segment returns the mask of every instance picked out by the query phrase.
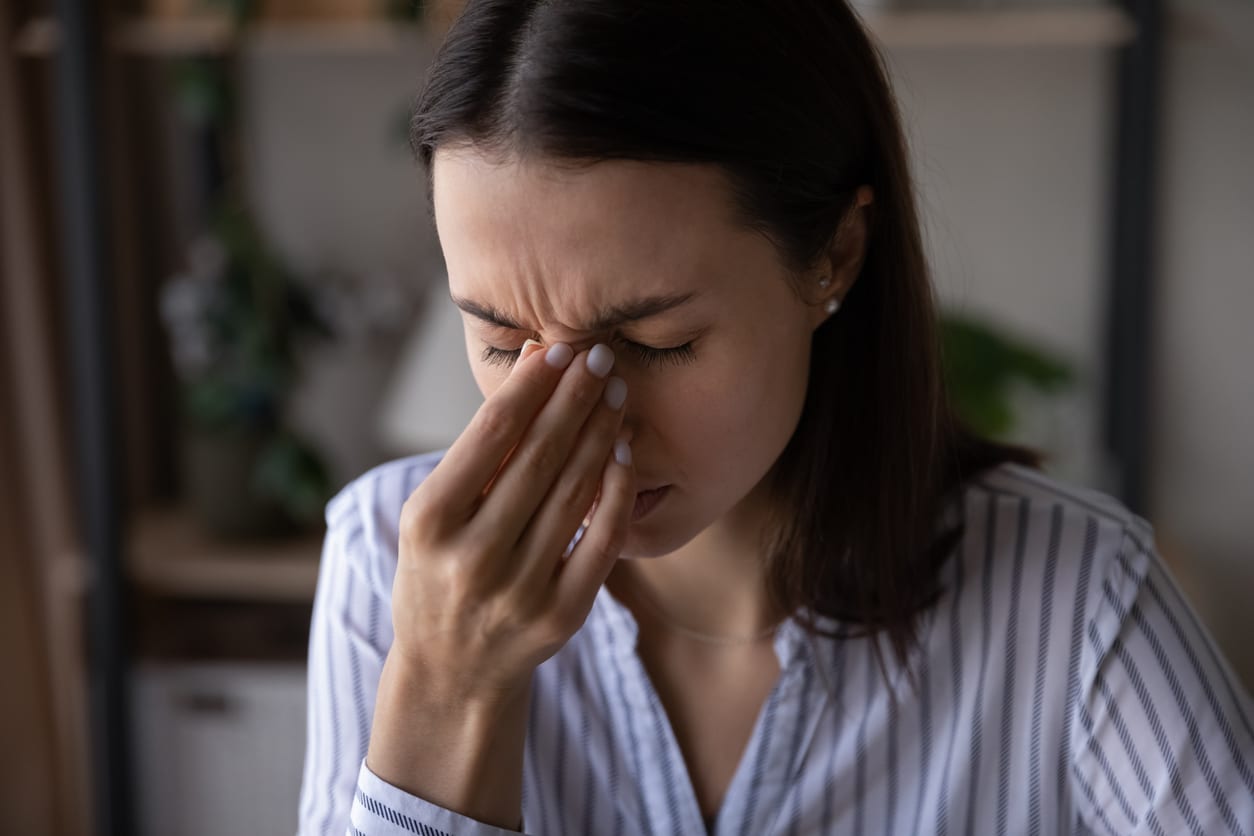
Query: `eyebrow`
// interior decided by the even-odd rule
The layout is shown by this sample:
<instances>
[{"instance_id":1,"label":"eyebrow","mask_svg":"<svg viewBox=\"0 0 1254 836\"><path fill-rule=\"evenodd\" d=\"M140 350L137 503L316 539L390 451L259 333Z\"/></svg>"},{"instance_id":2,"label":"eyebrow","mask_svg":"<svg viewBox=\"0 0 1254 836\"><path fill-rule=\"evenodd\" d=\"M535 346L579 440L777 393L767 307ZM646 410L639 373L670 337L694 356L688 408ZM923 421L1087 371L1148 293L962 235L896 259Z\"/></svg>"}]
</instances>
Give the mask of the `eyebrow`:
<instances>
[{"instance_id":1,"label":"eyebrow","mask_svg":"<svg viewBox=\"0 0 1254 836\"><path fill-rule=\"evenodd\" d=\"M683 305L695 298L696 293L684 293L649 296L602 310L587 327L579 330L589 333L606 331L623 324L650 318ZM450 299L462 310L490 324L513 330L529 330L495 307L457 296L450 291Z\"/></svg>"}]
</instances>

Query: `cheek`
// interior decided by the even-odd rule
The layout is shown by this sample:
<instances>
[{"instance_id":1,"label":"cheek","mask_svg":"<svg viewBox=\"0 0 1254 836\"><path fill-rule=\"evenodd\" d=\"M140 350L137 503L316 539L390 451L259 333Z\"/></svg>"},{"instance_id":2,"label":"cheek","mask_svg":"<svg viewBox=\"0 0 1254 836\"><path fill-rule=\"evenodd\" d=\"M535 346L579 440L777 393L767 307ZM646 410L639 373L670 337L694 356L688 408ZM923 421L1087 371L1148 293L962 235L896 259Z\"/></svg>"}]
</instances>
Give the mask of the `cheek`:
<instances>
[{"instance_id":1,"label":"cheek","mask_svg":"<svg viewBox=\"0 0 1254 836\"><path fill-rule=\"evenodd\" d=\"M734 467L734 461L755 459L760 448L774 448L785 442L795 428L805 396L805 371L789 365L789 371L780 368L780 361L757 357L744 359L724 369L708 369L700 375L646 385L645 390L637 393L641 416L676 454L691 460L722 461L716 467Z\"/></svg>"},{"instance_id":2,"label":"cheek","mask_svg":"<svg viewBox=\"0 0 1254 836\"><path fill-rule=\"evenodd\" d=\"M507 377L509 367L491 364L481 358L482 347L480 342L466 332L465 339L467 359L472 376L485 399L491 396L500 387Z\"/></svg>"},{"instance_id":3,"label":"cheek","mask_svg":"<svg viewBox=\"0 0 1254 836\"><path fill-rule=\"evenodd\" d=\"M668 452L687 459L704 458L739 443L746 429L757 423L753 415L757 407L736 377L722 375L709 369L700 373L684 374L665 373L654 376L635 375L629 383L629 410L634 403L634 417L659 439Z\"/></svg>"},{"instance_id":4,"label":"cheek","mask_svg":"<svg viewBox=\"0 0 1254 836\"><path fill-rule=\"evenodd\" d=\"M492 396L500 387L507 376L495 367L472 360L471 365L472 374L479 389L486 400Z\"/></svg>"}]
</instances>

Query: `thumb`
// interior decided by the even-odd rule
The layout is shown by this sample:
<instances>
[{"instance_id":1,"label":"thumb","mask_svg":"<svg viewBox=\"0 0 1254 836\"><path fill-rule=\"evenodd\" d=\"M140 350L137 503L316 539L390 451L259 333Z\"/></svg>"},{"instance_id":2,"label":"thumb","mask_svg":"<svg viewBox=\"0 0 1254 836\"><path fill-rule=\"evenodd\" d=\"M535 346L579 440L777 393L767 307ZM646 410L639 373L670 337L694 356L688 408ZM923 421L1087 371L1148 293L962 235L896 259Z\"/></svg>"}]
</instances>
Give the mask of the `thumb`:
<instances>
[{"instance_id":1,"label":"thumb","mask_svg":"<svg viewBox=\"0 0 1254 836\"><path fill-rule=\"evenodd\" d=\"M535 340L529 339L522 345L519 358L521 360L529 356L536 351L542 350L544 348L543 344Z\"/></svg>"},{"instance_id":2,"label":"thumb","mask_svg":"<svg viewBox=\"0 0 1254 836\"><path fill-rule=\"evenodd\" d=\"M522 365L524 360L532 354L543 349L543 344L534 340L528 339L520 349L518 358L514 362L512 366L509 370L509 375L511 375Z\"/></svg>"}]
</instances>

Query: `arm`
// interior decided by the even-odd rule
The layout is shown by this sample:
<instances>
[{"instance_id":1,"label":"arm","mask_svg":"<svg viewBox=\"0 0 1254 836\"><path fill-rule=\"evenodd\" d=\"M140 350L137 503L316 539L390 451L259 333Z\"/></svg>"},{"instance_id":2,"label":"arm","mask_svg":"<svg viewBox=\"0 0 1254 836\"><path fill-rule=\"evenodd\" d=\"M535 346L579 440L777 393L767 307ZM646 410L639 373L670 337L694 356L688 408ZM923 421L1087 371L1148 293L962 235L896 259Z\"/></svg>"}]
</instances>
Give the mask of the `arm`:
<instances>
[{"instance_id":1,"label":"arm","mask_svg":"<svg viewBox=\"0 0 1254 836\"><path fill-rule=\"evenodd\" d=\"M1254 834L1254 712L1249 698L1154 551L1150 531L1126 532L1122 549L1101 577L1094 616L1088 619L1084 686L1077 706L1077 739L1073 747L1072 787L1081 816L1094 832L1120 834Z\"/></svg>"},{"instance_id":2,"label":"arm","mask_svg":"<svg viewBox=\"0 0 1254 836\"><path fill-rule=\"evenodd\" d=\"M385 664L392 639L388 600L371 583L367 563L370 557L357 501L350 489L328 505L328 530L324 542L311 624L307 683L307 740L298 819L298 836L340 836L347 831L362 834L423 833L469 836L503 836L508 832L485 824L421 797L423 788L384 768L384 776L397 778L395 786L366 765L368 744L382 747L384 760L407 747L418 750L415 721L428 716L419 700L408 708L398 701L414 691L414 679L389 674L397 666ZM467 751L483 752L485 757L472 772L501 782L488 762L488 748L466 740ZM494 786L508 786L507 757L499 763L506 782ZM423 732L438 741L449 729ZM430 774L439 776L449 765L443 761ZM521 792L521 763L514 778ZM494 757L503 749L498 745L491 748ZM371 739L384 740L386 744L370 744Z\"/></svg>"},{"instance_id":3,"label":"arm","mask_svg":"<svg viewBox=\"0 0 1254 836\"><path fill-rule=\"evenodd\" d=\"M404 501L398 527L397 559L390 593L392 634L384 663L378 669L374 727L352 799L350 834L422 833L498 836L520 819L523 750L532 678L537 666L558 651L582 624L624 544L636 495L628 439L620 431L626 394L622 379L606 379L614 357L604 344L579 355L560 343L529 362L525 350L502 385L487 398L468 427ZM353 669L336 670L336 646L354 644L350 619L339 618L341 590L355 575L342 582L332 567L337 556L353 554L351 533L330 548L315 607L315 634L311 639L310 748L317 753L315 736L328 734L334 744L347 722L336 689L366 690ZM333 744L329 767L319 770L320 754L308 766L305 799L329 791L328 812L347 802L340 781L325 781L323 774L338 775L344 755ZM324 813L311 833L335 832L338 811ZM355 741L362 742L369 721L356 714ZM586 518L585 533L572 547L572 539ZM352 506L336 519L368 511Z\"/></svg>"},{"instance_id":4,"label":"arm","mask_svg":"<svg viewBox=\"0 0 1254 836\"><path fill-rule=\"evenodd\" d=\"M493 826L521 830L521 800L524 744L527 727L529 688L488 699L470 695L440 695L430 689L431 678L412 668L400 654L389 655L381 679L366 767L376 776L409 793Z\"/></svg>"}]
</instances>

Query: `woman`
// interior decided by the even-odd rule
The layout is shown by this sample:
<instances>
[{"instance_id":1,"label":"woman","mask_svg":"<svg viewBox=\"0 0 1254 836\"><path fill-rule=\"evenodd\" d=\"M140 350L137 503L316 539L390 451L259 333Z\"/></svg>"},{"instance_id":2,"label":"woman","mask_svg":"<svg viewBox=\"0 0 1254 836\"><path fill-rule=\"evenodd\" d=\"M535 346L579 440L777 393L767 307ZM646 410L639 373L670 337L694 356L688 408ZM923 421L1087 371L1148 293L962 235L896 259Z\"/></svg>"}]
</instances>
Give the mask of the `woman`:
<instances>
[{"instance_id":1,"label":"woman","mask_svg":"<svg viewBox=\"0 0 1254 836\"><path fill-rule=\"evenodd\" d=\"M941 383L935 312L897 113L880 58L844 2L471 1L441 49L412 121L412 144L429 171L433 210L483 407L449 450L378 466L332 500L310 645L308 749L300 813L302 833L433 834L1114 833L1254 833L1254 747L1250 704L1155 555L1151 526L1111 498L1044 477L1035 452L977 439L955 420Z\"/></svg>"}]
</instances>

